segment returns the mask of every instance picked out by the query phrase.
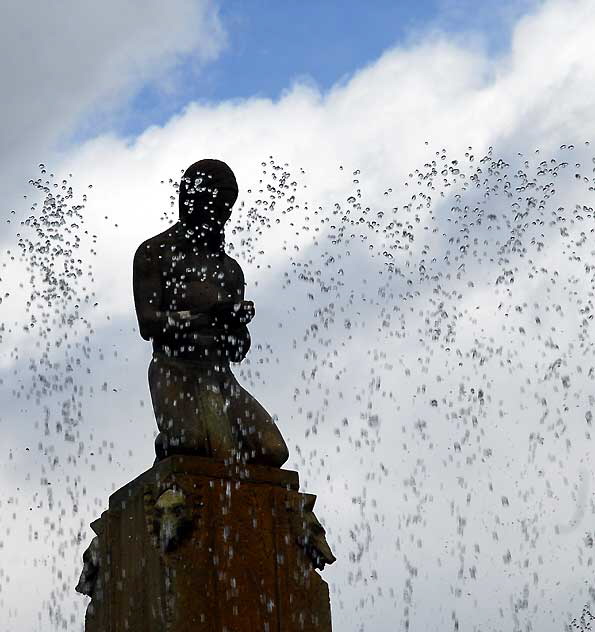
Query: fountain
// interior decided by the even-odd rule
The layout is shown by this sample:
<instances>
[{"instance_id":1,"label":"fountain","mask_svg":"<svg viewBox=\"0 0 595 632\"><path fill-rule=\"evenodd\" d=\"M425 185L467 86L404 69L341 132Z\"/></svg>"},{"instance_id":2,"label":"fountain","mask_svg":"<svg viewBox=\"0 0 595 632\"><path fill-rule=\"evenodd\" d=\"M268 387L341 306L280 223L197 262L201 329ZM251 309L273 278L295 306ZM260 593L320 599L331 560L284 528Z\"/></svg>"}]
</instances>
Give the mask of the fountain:
<instances>
[{"instance_id":1,"label":"fountain","mask_svg":"<svg viewBox=\"0 0 595 632\"><path fill-rule=\"evenodd\" d=\"M244 300L244 278L241 266L224 251L224 227L239 192L232 170L220 161L202 160L190 166L183 177L179 195L180 221L139 246L134 261L134 297L141 336L153 343L153 357L149 370L150 390L159 431L155 444L156 460L152 468L110 496L109 509L91 525L96 535L83 557L83 570L76 590L91 597L86 616L86 632L225 630L236 632L270 630L331 632L331 620L328 587L316 570L336 561L325 539L325 531L313 512L316 496L299 492L298 473L279 469L288 458L288 449L270 414L236 380L228 363L243 361L251 343L247 325L254 313L254 303Z\"/></svg>"}]
</instances>

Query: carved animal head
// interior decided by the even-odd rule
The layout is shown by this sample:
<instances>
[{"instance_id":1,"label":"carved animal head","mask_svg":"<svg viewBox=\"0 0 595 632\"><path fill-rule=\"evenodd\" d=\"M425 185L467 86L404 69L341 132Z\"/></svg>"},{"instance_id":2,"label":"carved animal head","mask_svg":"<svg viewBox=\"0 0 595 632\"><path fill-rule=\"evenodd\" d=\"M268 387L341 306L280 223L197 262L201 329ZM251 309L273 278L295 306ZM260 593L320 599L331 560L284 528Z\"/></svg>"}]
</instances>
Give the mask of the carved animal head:
<instances>
[{"instance_id":1,"label":"carved animal head","mask_svg":"<svg viewBox=\"0 0 595 632\"><path fill-rule=\"evenodd\" d=\"M168 489L161 494L155 503L154 507L153 522L153 531L157 538L160 549L164 552L169 552L175 548L189 531L191 524L188 513L185 495L180 489Z\"/></svg>"}]
</instances>

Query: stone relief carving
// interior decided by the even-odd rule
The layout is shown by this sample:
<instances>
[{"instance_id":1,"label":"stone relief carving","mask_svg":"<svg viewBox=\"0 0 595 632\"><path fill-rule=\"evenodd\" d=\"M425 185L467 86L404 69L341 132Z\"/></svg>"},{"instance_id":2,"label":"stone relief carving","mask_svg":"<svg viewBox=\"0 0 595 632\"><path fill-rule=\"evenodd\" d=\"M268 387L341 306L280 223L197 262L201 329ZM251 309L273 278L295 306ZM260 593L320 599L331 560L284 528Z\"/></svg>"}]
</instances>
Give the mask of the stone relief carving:
<instances>
[{"instance_id":1,"label":"stone relief carving","mask_svg":"<svg viewBox=\"0 0 595 632\"><path fill-rule=\"evenodd\" d=\"M148 529L153 536L155 545L164 553L172 552L190 533L192 528L191 512L184 492L176 488L169 488L162 492L155 501L151 492L147 491L144 496L145 504L145 513Z\"/></svg>"},{"instance_id":2,"label":"stone relief carving","mask_svg":"<svg viewBox=\"0 0 595 632\"><path fill-rule=\"evenodd\" d=\"M99 575L100 562L99 559L99 541L98 536L95 536L83 554L83 568L77 585L74 589L78 592L93 598L96 592Z\"/></svg>"},{"instance_id":3,"label":"stone relief carving","mask_svg":"<svg viewBox=\"0 0 595 632\"><path fill-rule=\"evenodd\" d=\"M292 522L298 534L297 539L298 543L303 547L316 569L323 570L326 564L333 564L336 560L326 540L326 531L313 512L316 496L312 494L300 494L298 506L290 508L292 512Z\"/></svg>"}]
</instances>

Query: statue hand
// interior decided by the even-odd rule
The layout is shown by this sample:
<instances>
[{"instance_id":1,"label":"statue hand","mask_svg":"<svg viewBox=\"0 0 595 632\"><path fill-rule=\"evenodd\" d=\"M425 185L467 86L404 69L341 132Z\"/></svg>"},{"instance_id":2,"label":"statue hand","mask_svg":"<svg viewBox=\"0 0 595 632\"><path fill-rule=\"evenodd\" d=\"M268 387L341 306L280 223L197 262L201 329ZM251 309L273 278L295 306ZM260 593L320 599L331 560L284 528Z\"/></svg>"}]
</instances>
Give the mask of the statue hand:
<instances>
[{"instance_id":1,"label":"statue hand","mask_svg":"<svg viewBox=\"0 0 595 632\"><path fill-rule=\"evenodd\" d=\"M253 301L242 301L237 303L225 303L216 305L211 311L213 318L213 324L216 326L226 326L231 328L235 328L246 324L251 321L255 312Z\"/></svg>"},{"instance_id":2,"label":"statue hand","mask_svg":"<svg viewBox=\"0 0 595 632\"><path fill-rule=\"evenodd\" d=\"M194 329L208 326L210 321L208 315L204 313L187 310L181 310L177 311L171 311L163 313L166 319L168 328L181 330L188 329Z\"/></svg>"},{"instance_id":3,"label":"statue hand","mask_svg":"<svg viewBox=\"0 0 595 632\"><path fill-rule=\"evenodd\" d=\"M244 325L248 323L253 319L255 314L255 309L253 301L243 300L242 302L234 305L234 312L236 315L239 324Z\"/></svg>"}]
</instances>

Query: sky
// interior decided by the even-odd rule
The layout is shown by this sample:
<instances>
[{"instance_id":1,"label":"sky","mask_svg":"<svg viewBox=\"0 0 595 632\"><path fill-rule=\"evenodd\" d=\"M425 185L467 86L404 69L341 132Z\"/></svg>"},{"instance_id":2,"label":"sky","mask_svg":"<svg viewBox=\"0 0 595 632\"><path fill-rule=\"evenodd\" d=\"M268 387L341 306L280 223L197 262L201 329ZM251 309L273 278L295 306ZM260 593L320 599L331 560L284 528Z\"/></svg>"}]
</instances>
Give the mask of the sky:
<instances>
[{"instance_id":1,"label":"sky","mask_svg":"<svg viewBox=\"0 0 595 632\"><path fill-rule=\"evenodd\" d=\"M480 34L485 46L492 51L501 51L508 42L510 22L532 6L526 2L485 2L479 10L470 2L447 2L437 0L415 3L375 2L372 8L364 11L355 3L333 2L314 3L306 9L299 3L252 2L248 11L245 2L229 2L220 7L219 16L225 31L224 43L216 61L197 70L195 55L188 55L175 65L173 85L164 85L163 81L146 81L114 117L109 112L82 123L78 133L88 135L114 128L122 135L136 135L152 124L162 124L191 101L211 102L254 97L277 99L296 81L308 81L324 91L344 81L356 72L374 61L386 50L414 38L417 33L433 28L446 29L460 38L469 33L476 37Z\"/></svg>"},{"instance_id":2,"label":"sky","mask_svg":"<svg viewBox=\"0 0 595 632\"><path fill-rule=\"evenodd\" d=\"M593 220L593 165L595 5L585 0L482 2L443 0L420 2L221 3L196 1L28 4L6 1L2 7L0 69L6 96L0 104L0 179L4 196L0 369L3 388L0 519L0 606L7 631L80 629L86 600L72 592L92 522L106 506L109 494L151 466L155 426L145 377L151 351L137 333L131 293L131 261L137 245L175 219L175 182L184 168L200 157L219 157L233 166L241 192L228 231L228 251L241 262L257 315L250 327L254 347L235 374L277 418L304 489L318 495L316 510L339 562L322 573L330 585L334 627L340 630L561 630L591 601L592 451L589 426L592 387L590 225ZM32 254L45 237L21 220L42 213L45 180L70 183L82 217L59 226L77 257L58 252L43 282L43 257ZM58 297L30 299L31 290L47 287L48 279L64 280ZM43 311L56 310L52 328L44 329ZM46 217L44 231L56 230Z\"/></svg>"}]
</instances>

